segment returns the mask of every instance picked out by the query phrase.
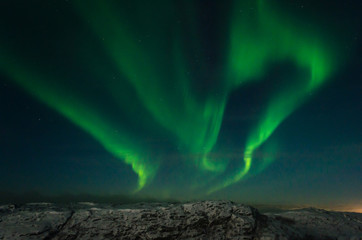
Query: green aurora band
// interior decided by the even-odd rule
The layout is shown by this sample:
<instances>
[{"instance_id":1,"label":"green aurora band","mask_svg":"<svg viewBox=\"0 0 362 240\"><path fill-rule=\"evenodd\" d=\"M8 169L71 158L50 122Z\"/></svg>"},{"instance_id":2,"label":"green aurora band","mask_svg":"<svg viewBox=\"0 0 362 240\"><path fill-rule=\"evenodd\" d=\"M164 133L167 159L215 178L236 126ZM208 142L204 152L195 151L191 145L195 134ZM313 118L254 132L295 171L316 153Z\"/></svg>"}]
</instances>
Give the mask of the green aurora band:
<instances>
[{"instance_id":1,"label":"green aurora band","mask_svg":"<svg viewBox=\"0 0 362 240\"><path fill-rule=\"evenodd\" d=\"M93 108L89 106L78 97L69 89L64 88L61 84L57 85L52 82L46 81L50 76L40 74L23 65L19 65L18 62L8 57L6 63L9 64L4 72L9 75L12 79L37 98L49 106L57 111L87 132L101 143L104 148L116 157L123 160L127 164L131 165L133 170L139 177L139 187L135 190L140 190L153 175L156 171L158 166L156 160L151 163L149 159L145 158L148 154L139 155L144 149L139 148L136 144L131 141L132 137L128 135L126 130L124 129L121 134L114 134L114 124L106 119L102 117L102 113L98 112ZM5 61L1 61L1 66L5 65Z\"/></svg>"},{"instance_id":2,"label":"green aurora band","mask_svg":"<svg viewBox=\"0 0 362 240\"><path fill-rule=\"evenodd\" d=\"M326 82L336 67L336 48L316 30L303 28L296 22L284 15L275 7L268 6L267 1L234 1L231 14L226 57L226 66L218 87L219 94L213 94L212 90L207 90L203 97L197 96L193 83L194 76L187 60L190 54L201 55L202 44L199 40L195 12L183 19L187 29L169 24L178 20L178 5L173 1L162 1L162 6L148 3L142 7L136 0L133 6L138 15L132 17L128 9L118 10L116 1L74 1L76 11L98 38L101 45L120 73L135 92L138 100L157 123L172 136L172 142L187 154L200 156L196 160L192 159L191 165L206 173L212 174L223 179L207 190L208 194L217 191L241 180L249 173L253 163L253 154L273 133L281 123L307 99L310 93L316 90ZM95 139L109 152L119 159L130 165L138 177L138 186L136 190L141 190L156 174L161 161L152 157L152 149L136 140L125 126L116 134L111 130L120 126L105 116L101 109L95 108L75 90L61 84L62 78L32 67L30 63L16 59L13 53L3 50L4 54L0 58L0 70L31 94L61 114L88 133ZM308 72L308 77L298 84L291 80L290 86L283 86L272 95L259 121L249 133L239 169L226 176L220 174L224 173L228 165L228 159L215 159L209 156L217 142L225 108L230 93L252 81L258 81L274 62L291 61L298 67ZM124 83L105 85L106 90L119 107L130 114L134 113L133 107L128 107L124 97L120 96ZM256 11L245 14L239 10L254 6ZM194 9L193 1L184 1L188 9ZM144 21L134 20L138 16L143 16ZM147 39L143 35L150 32ZM49 83L48 79L56 79Z\"/></svg>"},{"instance_id":3,"label":"green aurora band","mask_svg":"<svg viewBox=\"0 0 362 240\"><path fill-rule=\"evenodd\" d=\"M251 167L253 158L253 152L265 142L272 134L279 125L314 91L326 81L334 68L334 53L323 38L317 38L318 34L314 32L309 32L301 27L293 25L267 6L266 1L259 0L257 6L257 13L253 16L240 14L239 9L243 9L243 1L236 1L235 11L231 29L230 70L230 75L233 79L237 79L230 85L237 87L251 79L255 79L262 74L270 62L277 61L281 61L286 59L294 61L298 66L309 71L309 79L305 79L303 85L296 84L293 86L276 93L267 106L259 122L254 128L247 139L243 158L244 162L243 168L239 171L211 189L209 193L223 188L242 179L249 171Z\"/></svg>"}]
</instances>

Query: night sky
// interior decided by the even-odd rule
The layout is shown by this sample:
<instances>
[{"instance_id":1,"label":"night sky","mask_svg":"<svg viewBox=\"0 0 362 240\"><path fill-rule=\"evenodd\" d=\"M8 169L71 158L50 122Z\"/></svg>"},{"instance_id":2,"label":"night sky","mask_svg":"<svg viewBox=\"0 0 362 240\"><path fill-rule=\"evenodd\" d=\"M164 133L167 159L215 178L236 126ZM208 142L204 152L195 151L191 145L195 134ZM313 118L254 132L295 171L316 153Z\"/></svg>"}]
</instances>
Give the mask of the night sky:
<instances>
[{"instance_id":1,"label":"night sky","mask_svg":"<svg viewBox=\"0 0 362 240\"><path fill-rule=\"evenodd\" d=\"M0 192L24 193L34 191L45 195L73 193L78 194L149 196L159 199L226 199L258 203L305 204L343 204L362 209L362 5L360 1L300 0L247 0L243 1L189 0L126 1L70 0L1 0L0 8Z\"/></svg>"}]
</instances>

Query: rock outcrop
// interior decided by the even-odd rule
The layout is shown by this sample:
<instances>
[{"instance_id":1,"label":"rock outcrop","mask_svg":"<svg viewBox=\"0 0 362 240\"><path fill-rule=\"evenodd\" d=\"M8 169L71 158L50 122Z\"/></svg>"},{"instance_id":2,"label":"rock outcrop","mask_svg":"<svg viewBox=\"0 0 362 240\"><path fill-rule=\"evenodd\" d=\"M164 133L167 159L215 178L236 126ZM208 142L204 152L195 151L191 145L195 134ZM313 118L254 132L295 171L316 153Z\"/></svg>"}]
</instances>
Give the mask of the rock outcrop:
<instances>
[{"instance_id":1,"label":"rock outcrop","mask_svg":"<svg viewBox=\"0 0 362 240\"><path fill-rule=\"evenodd\" d=\"M45 203L26 204L22 206L8 205L0 206L0 239L342 239L362 239L362 214L354 213L331 212L318 209L305 209L266 214L260 214L256 208L227 201L204 201L184 204L149 203L129 205L112 205L89 203L81 203L64 205Z\"/></svg>"}]
</instances>

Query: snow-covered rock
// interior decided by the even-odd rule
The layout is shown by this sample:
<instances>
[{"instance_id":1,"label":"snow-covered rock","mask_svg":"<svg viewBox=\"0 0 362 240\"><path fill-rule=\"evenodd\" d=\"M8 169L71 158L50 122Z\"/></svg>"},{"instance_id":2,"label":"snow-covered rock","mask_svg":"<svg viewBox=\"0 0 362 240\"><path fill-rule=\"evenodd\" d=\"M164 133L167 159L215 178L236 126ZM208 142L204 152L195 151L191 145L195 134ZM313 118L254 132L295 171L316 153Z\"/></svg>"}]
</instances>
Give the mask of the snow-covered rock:
<instances>
[{"instance_id":1,"label":"snow-covered rock","mask_svg":"<svg viewBox=\"0 0 362 240\"><path fill-rule=\"evenodd\" d=\"M362 214L354 213L331 212L318 209L305 209L265 214L260 214L256 208L227 201L204 201L184 204L153 204L149 203L130 205L113 205L90 203L85 203L61 205L47 203L31 204L20 206L8 205L0 206L0 239L266 239L362 239Z\"/></svg>"}]
</instances>

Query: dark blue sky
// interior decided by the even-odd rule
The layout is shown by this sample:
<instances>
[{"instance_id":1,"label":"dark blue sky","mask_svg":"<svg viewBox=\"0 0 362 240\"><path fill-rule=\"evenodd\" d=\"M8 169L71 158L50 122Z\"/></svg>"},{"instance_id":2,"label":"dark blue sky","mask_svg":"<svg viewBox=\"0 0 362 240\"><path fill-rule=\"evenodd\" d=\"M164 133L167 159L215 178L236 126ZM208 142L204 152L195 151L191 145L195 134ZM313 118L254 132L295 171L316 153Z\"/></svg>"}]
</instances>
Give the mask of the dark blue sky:
<instances>
[{"instance_id":1,"label":"dark blue sky","mask_svg":"<svg viewBox=\"0 0 362 240\"><path fill-rule=\"evenodd\" d=\"M166 90L167 94L160 95L159 101L171 101L170 105L160 105L160 109L165 109L165 115L178 112L169 110L167 106L177 109L187 105L187 98L177 99L181 85L173 85L174 79L166 76L178 76L169 65L168 52L175 48L162 29L174 30L163 21L174 21L173 17L156 18L164 12L171 11L165 1L157 1L145 16L121 15L127 9L144 8L145 0L134 4L124 1L119 2L116 11L123 19L119 25L95 20L99 16L91 13L91 7L85 10L89 19L85 20L75 1L5 1L0 2L0 110L0 192L25 193L35 191L45 195L69 193L110 194L131 194L138 187L138 179L131 167L102 141L102 131L114 131L111 136L119 136L124 129L125 136L111 138L117 142L128 138L130 149L151 159L143 164L158 165L157 171L138 194L161 198L193 199L198 198L222 198L259 203L320 204L339 204L362 205L362 93L362 60L361 3L354 1L271 1L271 8L309 29L319 29L339 50L336 67L324 85L309 94L254 153L254 168L241 180L208 195L206 190L212 185L217 185L239 168L250 131L259 120L273 94L284 85L299 84L309 73L290 59L274 60L252 81L228 92L223 75L227 70L227 54L232 1L212 1L207 5L200 1L173 1L177 6L175 23L180 24L180 31L175 34L184 53L185 74L190 77L190 87L186 92L207 109L206 101L216 102L226 99L216 143L207 154L218 161L227 163L222 173L213 175L192 165L200 153L191 149L183 142L182 133L168 127L161 116L152 116L154 112L161 113L151 104L147 105L152 98L140 97L139 82L128 82L129 73L121 70L106 51L110 50L101 44L104 36L90 28L92 21L106 28L113 26L126 29L143 41L150 35L150 43L145 47L158 46L144 53L134 52L121 41L119 58L122 66L128 66L127 58L122 60L124 50L130 56L145 56L138 65L133 66L136 74L148 73L145 58L159 56L153 59L166 80L150 83L150 92ZM88 108L100 123L96 133L90 132L85 117L80 124L59 108L73 102L80 110L79 116ZM274 160L267 164L261 158L271 150ZM253 3L248 3L243 11L250 15L254 14ZM115 33L105 37L121 40L124 35ZM197 125L198 114L186 117ZM191 125L187 136L197 136ZM174 126L178 117L170 116ZM141 79L141 85L149 80ZM151 21L145 28L145 21Z\"/></svg>"}]
</instances>

